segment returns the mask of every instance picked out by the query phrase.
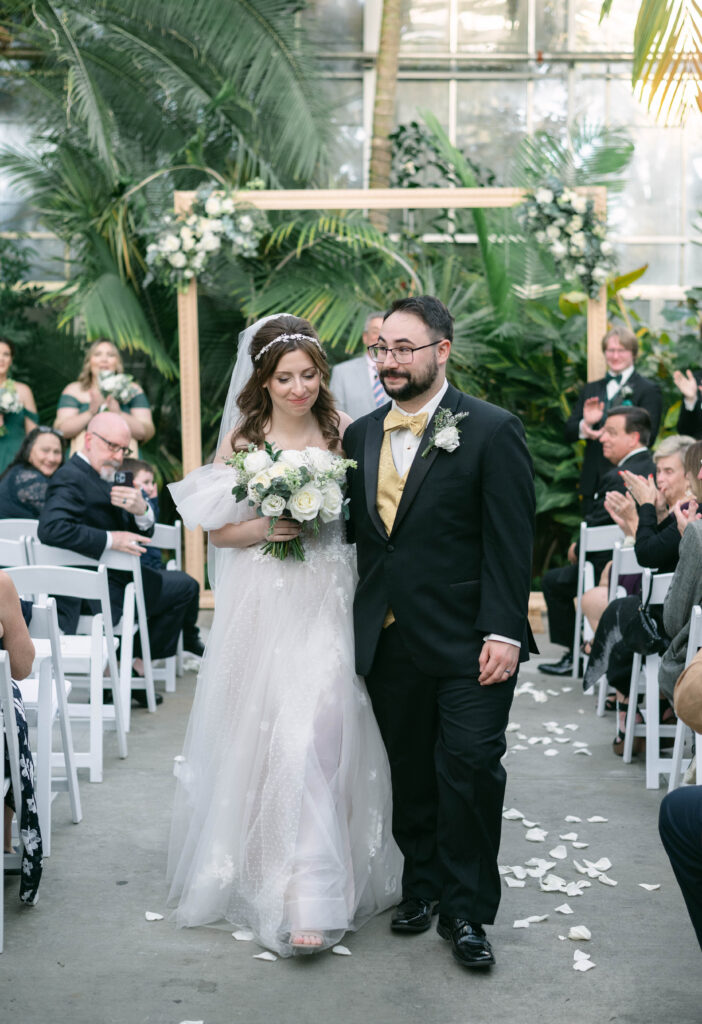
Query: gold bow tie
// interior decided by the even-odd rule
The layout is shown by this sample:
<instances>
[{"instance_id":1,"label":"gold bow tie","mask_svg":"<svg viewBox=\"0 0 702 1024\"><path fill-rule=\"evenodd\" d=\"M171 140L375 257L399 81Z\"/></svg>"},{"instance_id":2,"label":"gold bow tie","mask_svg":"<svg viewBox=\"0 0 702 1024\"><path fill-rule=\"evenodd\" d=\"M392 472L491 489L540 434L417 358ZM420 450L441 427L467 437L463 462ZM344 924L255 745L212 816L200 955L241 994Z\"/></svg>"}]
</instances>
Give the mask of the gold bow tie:
<instances>
[{"instance_id":1,"label":"gold bow tie","mask_svg":"<svg viewBox=\"0 0 702 1024\"><path fill-rule=\"evenodd\" d=\"M428 413L421 413L413 415L404 414L396 410L391 409L384 421L384 432L400 429L408 429L417 437L421 437L425 431L428 419Z\"/></svg>"}]
</instances>

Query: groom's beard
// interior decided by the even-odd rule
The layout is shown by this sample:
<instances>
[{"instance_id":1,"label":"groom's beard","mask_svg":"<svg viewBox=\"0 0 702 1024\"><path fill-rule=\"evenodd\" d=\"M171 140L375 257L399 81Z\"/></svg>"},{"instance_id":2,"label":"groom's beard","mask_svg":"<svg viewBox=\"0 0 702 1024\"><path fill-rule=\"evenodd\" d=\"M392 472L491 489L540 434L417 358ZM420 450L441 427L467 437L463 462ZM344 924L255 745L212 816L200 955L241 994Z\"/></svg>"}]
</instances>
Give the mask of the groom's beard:
<instances>
[{"instance_id":1,"label":"groom's beard","mask_svg":"<svg viewBox=\"0 0 702 1024\"><path fill-rule=\"evenodd\" d=\"M399 402L410 400L419 396L429 390L437 378L439 369L438 362L435 358L432 363L421 373L416 372L413 374L409 367L406 371L401 365L391 370L379 369L379 376L385 390L390 397ZM402 377L405 382L401 383L396 381L391 384L386 384L386 377L389 373L397 378Z\"/></svg>"}]
</instances>

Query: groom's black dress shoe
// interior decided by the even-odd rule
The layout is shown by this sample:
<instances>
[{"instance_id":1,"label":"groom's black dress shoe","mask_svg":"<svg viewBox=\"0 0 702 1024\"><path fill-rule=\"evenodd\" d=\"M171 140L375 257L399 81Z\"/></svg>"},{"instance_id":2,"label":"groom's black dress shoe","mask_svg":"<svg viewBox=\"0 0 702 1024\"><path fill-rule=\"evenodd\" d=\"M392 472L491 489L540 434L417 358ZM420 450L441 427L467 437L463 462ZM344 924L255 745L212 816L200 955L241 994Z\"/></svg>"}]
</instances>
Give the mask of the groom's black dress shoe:
<instances>
[{"instance_id":1,"label":"groom's black dress shoe","mask_svg":"<svg viewBox=\"0 0 702 1024\"><path fill-rule=\"evenodd\" d=\"M391 929L396 932L405 933L420 933L430 929L432 917L437 911L438 903L418 897L407 897L396 907L391 920Z\"/></svg>"},{"instance_id":2,"label":"groom's black dress shoe","mask_svg":"<svg viewBox=\"0 0 702 1024\"><path fill-rule=\"evenodd\" d=\"M484 930L480 924L470 922L461 918L451 918L440 914L437 931L442 938L451 940L453 957L462 965L468 967L489 967L495 964L495 958L491 947Z\"/></svg>"},{"instance_id":3,"label":"groom's black dress shoe","mask_svg":"<svg viewBox=\"0 0 702 1024\"><path fill-rule=\"evenodd\" d=\"M537 669L544 674L556 676L571 676L573 673L573 657L572 652L567 651L557 663L545 664L540 664Z\"/></svg>"}]
</instances>

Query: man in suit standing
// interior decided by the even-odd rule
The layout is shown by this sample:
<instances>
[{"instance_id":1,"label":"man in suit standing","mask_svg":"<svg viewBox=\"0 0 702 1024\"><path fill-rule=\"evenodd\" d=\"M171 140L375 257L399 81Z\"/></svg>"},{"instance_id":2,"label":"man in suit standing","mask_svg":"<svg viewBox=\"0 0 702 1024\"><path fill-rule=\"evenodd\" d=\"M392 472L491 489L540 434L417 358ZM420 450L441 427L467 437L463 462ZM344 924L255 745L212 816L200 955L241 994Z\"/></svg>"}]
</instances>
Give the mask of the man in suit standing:
<instances>
[{"instance_id":1,"label":"man in suit standing","mask_svg":"<svg viewBox=\"0 0 702 1024\"><path fill-rule=\"evenodd\" d=\"M659 385L640 375L633 366L638 352L638 340L635 334L625 327L615 327L607 332L601 344L608 368L606 377L585 384L565 428L566 441L573 442L583 438L586 442L579 488L582 499L582 514L584 518L591 512L595 501L594 495L601 489L602 478L612 469L599 443L608 409L620 405L628 405L646 409L650 419L650 445L655 441L662 414L662 397ZM680 433L692 433L686 429Z\"/></svg>"},{"instance_id":2,"label":"man in suit standing","mask_svg":"<svg viewBox=\"0 0 702 1024\"><path fill-rule=\"evenodd\" d=\"M362 356L337 364L331 372L330 389L338 407L354 419L364 415L385 404L387 397L379 377L375 363L368 354L369 348L376 344L384 315L384 312L372 312L367 316L362 338L365 351Z\"/></svg>"},{"instance_id":3,"label":"man in suit standing","mask_svg":"<svg viewBox=\"0 0 702 1024\"><path fill-rule=\"evenodd\" d=\"M627 491L619 473L623 468L642 476L656 475L656 467L648 447L651 429L648 412L644 409L632 406L618 406L609 410L599 438L603 454L610 471L602 477L599 491L594 495L590 511L584 519L588 526L612 525L612 520L604 505L607 491ZM574 542L568 550L569 565L548 570L543 576L542 587L548 613L550 638L553 643L564 646L566 650L559 662L539 665L539 670L548 675L571 676L574 668L573 642L576 618L574 604L578 586L578 545ZM611 557L611 552L596 552L591 557L597 579Z\"/></svg>"},{"instance_id":4,"label":"man in suit standing","mask_svg":"<svg viewBox=\"0 0 702 1024\"><path fill-rule=\"evenodd\" d=\"M40 542L71 550L97 560L108 549L139 555L143 554L154 525L153 513L140 491L131 486L114 485L114 477L129 449L132 434L123 418L111 411L94 415L87 427L83 451L77 453L51 478L38 526ZM188 608L198 591L198 582L185 573L150 569L143 566L142 575L152 659L159 659L175 655L177 642ZM113 622L121 619L124 590L132 575L127 572L108 570L108 578ZM75 632L80 611L79 603L61 601L61 625L65 632ZM146 706L145 691L134 691L138 702Z\"/></svg>"},{"instance_id":5,"label":"man in suit standing","mask_svg":"<svg viewBox=\"0 0 702 1024\"><path fill-rule=\"evenodd\" d=\"M702 439L702 372L698 370L692 371L688 368L684 375L681 370L676 370L673 375L674 382L680 391L683 399L681 405L677 428L677 433L692 436L697 440Z\"/></svg>"},{"instance_id":6,"label":"man in suit standing","mask_svg":"<svg viewBox=\"0 0 702 1024\"><path fill-rule=\"evenodd\" d=\"M444 379L453 333L453 318L439 299L427 296L396 301L385 317L377 345L370 349L391 402L347 427L343 445L358 467L350 473L351 534L357 544L359 579L354 605L356 668L364 676L390 760L393 792L393 832L404 856L403 897L390 923L396 933L416 933L428 929L439 900L439 935L451 941L454 957L465 967L485 967L495 962L483 925L493 923L501 895L497 861L506 775L500 760L506 748L505 733L519 666L533 644L527 617L530 586L534 505L533 472L521 422L508 412L458 391Z\"/></svg>"}]
</instances>

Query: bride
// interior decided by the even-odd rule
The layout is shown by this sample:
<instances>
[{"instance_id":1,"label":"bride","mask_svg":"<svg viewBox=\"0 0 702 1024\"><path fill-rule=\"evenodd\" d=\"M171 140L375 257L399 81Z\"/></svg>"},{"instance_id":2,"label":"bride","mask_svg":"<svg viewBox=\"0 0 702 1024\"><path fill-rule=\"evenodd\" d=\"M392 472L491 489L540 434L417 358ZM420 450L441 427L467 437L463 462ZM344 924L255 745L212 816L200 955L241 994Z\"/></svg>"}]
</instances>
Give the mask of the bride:
<instances>
[{"instance_id":1,"label":"bride","mask_svg":"<svg viewBox=\"0 0 702 1024\"><path fill-rule=\"evenodd\" d=\"M283 450L315 447L339 453L349 417L335 411L327 385L330 370L316 334L308 321L285 314L260 320L240 336L238 356L223 417L216 463L196 470L170 488L186 526L209 530L211 575L214 561L216 597L213 624L202 664L182 758L177 763L178 779L168 863L170 896L179 926L227 923L252 930L259 943L283 956L325 949L398 900L402 858L391 835L391 800L387 758L362 680L355 675L351 617L354 585L354 548L344 542L341 522L323 524L318 536L304 535L305 561L280 560L260 550L266 540L290 540L301 531L297 522L281 518L269 538L270 519L257 517L247 502L233 498L234 471L224 463L233 451L268 442Z\"/></svg>"}]
</instances>

